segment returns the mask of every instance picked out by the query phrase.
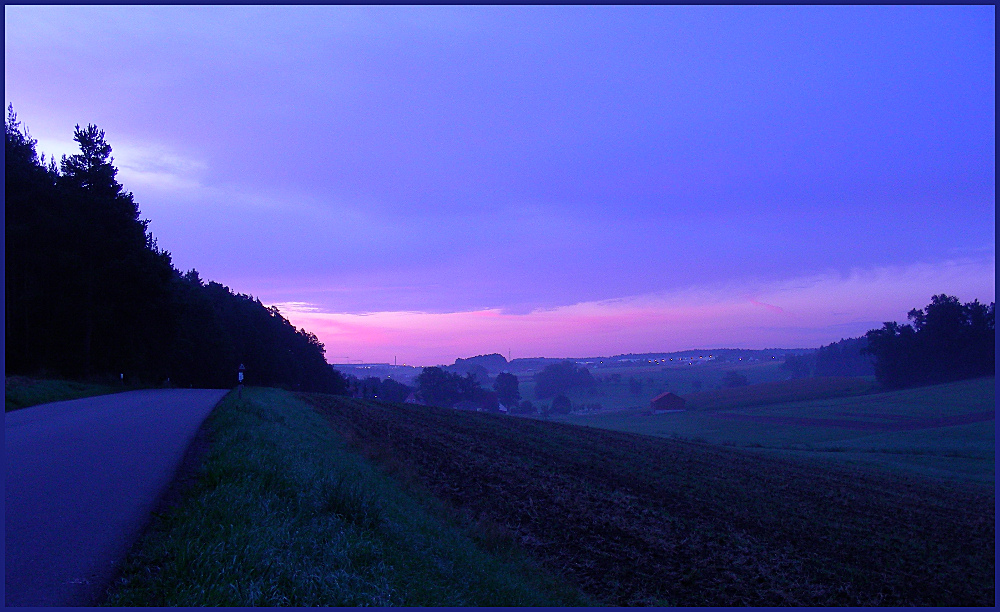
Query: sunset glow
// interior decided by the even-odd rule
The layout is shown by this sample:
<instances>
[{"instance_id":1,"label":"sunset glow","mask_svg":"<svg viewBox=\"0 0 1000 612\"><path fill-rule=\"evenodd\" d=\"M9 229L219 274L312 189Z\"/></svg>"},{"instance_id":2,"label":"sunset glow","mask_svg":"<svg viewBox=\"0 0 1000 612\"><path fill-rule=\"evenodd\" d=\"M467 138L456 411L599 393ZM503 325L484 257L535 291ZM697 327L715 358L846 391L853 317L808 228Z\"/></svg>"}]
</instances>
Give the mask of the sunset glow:
<instances>
[{"instance_id":1,"label":"sunset glow","mask_svg":"<svg viewBox=\"0 0 1000 612\"><path fill-rule=\"evenodd\" d=\"M73 125L93 123L106 131L123 186L132 192L160 247L170 251L174 265L274 305L326 343L327 359L432 364L490 352L524 356L575 356L720 347L814 347L864 333L946 291L964 301L993 301L995 290L995 7L437 6L7 6L5 10L5 95L48 158L74 153Z\"/></svg>"},{"instance_id":2,"label":"sunset glow","mask_svg":"<svg viewBox=\"0 0 1000 612\"><path fill-rule=\"evenodd\" d=\"M410 365L446 364L478 352L495 352L514 357L554 356L579 357L717 347L748 348L815 346L862 334L888 320L902 319L909 304L921 302L923 294L938 289L966 295L981 287L990 287L988 299L993 300L995 269L992 261L965 260L948 262L942 266L912 266L906 269L880 269L856 272L847 277L829 276L795 279L782 284L756 288L707 287L684 292L584 303L516 315L493 309L445 313L407 312L403 311L354 314L325 312L308 303L285 303L276 305L293 323L315 332L328 347L338 347L343 354L327 353L331 361L391 362L395 358Z\"/></svg>"}]
</instances>

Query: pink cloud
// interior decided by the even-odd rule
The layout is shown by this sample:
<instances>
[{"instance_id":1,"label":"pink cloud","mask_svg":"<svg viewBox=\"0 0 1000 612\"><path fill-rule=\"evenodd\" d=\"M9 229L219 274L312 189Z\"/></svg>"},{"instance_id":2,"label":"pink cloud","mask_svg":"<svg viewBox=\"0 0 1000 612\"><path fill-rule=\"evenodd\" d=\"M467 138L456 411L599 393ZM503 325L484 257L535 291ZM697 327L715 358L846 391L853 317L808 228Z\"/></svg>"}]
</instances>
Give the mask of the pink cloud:
<instances>
[{"instance_id":1,"label":"pink cloud","mask_svg":"<svg viewBox=\"0 0 1000 612\"><path fill-rule=\"evenodd\" d=\"M763 307L774 312L780 313L784 314L785 310L780 307L770 304L760 302L754 299L751 299L750 302L752 304Z\"/></svg>"},{"instance_id":2,"label":"pink cloud","mask_svg":"<svg viewBox=\"0 0 1000 612\"><path fill-rule=\"evenodd\" d=\"M346 358L383 362L396 358L411 365L433 365L476 354L511 351L514 357L546 356L555 357L608 355L632 352L668 351L695 348L735 347L750 348L816 346L863 333L887 320L904 320L908 309L926 304L933 293L945 292L966 300L994 301L995 288L993 261L955 261L939 264L855 271L846 276L831 274L754 287L701 287L679 292L569 305L522 314L507 314L496 308L451 313L383 312L360 314L322 312L312 305L291 303L278 305L294 324L314 332L325 343L330 362ZM745 299L748 292L759 297Z\"/></svg>"}]
</instances>

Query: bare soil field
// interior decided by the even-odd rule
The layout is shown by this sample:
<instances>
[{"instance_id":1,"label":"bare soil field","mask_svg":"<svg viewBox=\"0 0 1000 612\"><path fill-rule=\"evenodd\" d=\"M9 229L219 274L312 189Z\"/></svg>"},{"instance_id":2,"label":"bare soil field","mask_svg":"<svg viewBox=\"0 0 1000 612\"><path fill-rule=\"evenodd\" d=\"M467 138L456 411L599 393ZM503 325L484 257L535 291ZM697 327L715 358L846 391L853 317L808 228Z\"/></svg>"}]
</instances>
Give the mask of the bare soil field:
<instances>
[{"instance_id":1,"label":"bare soil field","mask_svg":"<svg viewBox=\"0 0 1000 612\"><path fill-rule=\"evenodd\" d=\"M549 422L419 406L388 404L320 395L304 395L354 447L406 483L427 492L493 531L495 541L519 546L601 602L611 605L854 605L994 605L994 490L838 467L828 469L790 459L767 457L739 449Z\"/></svg>"}]
</instances>

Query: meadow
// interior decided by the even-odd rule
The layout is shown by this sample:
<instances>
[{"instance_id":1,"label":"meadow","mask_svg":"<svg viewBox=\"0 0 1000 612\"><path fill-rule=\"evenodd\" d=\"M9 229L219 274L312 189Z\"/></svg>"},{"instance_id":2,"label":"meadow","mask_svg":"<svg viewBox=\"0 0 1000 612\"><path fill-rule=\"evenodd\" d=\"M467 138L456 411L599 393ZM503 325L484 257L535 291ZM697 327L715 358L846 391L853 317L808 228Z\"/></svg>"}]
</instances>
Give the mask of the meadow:
<instances>
[{"instance_id":1,"label":"meadow","mask_svg":"<svg viewBox=\"0 0 1000 612\"><path fill-rule=\"evenodd\" d=\"M79 382L55 379L42 379L19 376L5 376L5 412L45 403L75 399L119 392L125 389L121 386Z\"/></svg>"},{"instance_id":2,"label":"meadow","mask_svg":"<svg viewBox=\"0 0 1000 612\"><path fill-rule=\"evenodd\" d=\"M714 410L767 405L795 401L803 401L861 395L876 392L880 387L873 377L844 377L815 377L773 381L732 388L723 388L692 393L684 395L687 410Z\"/></svg>"},{"instance_id":3,"label":"meadow","mask_svg":"<svg viewBox=\"0 0 1000 612\"><path fill-rule=\"evenodd\" d=\"M600 404L604 410L617 410L647 407L650 398L665 391L671 391L681 396L699 391L717 390L723 383L723 378L727 372L734 371L746 377L750 384L773 382L788 378L788 373L781 368L781 364L773 361L716 363L712 361L704 363L660 365L640 364L610 367L597 367L590 371L598 383L591 388L571 390L567 395L574 405ZM526 378L519 383L522 397L536 403L549 403L549 399L537 400L534 390L534 380ZM641 383L641 390L636 394L632 393L629 382L632 377Z\"/></svg>"},{"instance_id":4,"label":"meadow","mask_svg":"<svg viewBox=\"0 0 1000 612\"><path fill-rule=\"evenodd\" d=\"M684 438L743 448L757 452L791 456L942 478L993 484L995 471L995 379L991 377L939 385L878 393L862 378L853 386L822 379L808 379L728 389L688 396L696 409L683 412L650 415L648 408L597 414L570 415L552 418L568 423L669 438ZM816 396L826 392L845 396L788 401L786 392L797 386L799 394Z\"/></svg>"}]
</instances>

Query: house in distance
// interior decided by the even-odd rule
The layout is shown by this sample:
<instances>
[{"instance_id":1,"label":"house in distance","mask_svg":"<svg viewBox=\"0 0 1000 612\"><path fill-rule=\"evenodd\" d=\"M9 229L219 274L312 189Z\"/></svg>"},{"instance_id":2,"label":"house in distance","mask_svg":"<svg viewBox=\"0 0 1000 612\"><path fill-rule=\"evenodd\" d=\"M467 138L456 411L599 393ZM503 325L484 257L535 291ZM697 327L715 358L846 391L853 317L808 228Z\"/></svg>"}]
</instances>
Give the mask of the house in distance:
<instances>
[{"instance_id":1,"label":"house in distance","mask_svg":"<svg viewBox=\"0 0 1000 612\"><path fill-rule=\"evenodd\" d=\"M650 403L650 408L653 413L684 410L685 408L685 400L674 393L668 392L664 392L652 399Z\"/></svg>"}]
</instances>

